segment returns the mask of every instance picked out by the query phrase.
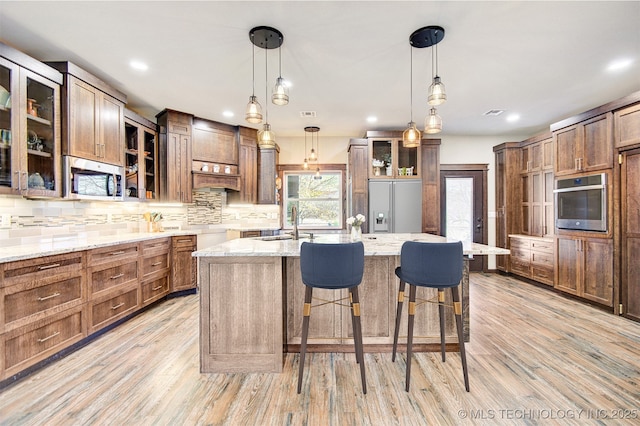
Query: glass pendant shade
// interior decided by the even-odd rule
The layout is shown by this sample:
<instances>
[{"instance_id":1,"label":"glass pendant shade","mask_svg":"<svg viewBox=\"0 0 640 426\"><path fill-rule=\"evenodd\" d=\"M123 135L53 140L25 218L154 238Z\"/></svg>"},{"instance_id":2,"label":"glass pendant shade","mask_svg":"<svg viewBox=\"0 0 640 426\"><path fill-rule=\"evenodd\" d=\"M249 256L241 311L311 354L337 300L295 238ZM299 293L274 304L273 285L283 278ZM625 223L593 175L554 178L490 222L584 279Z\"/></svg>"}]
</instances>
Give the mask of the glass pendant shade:
<instances>
[{"instance_id":1,"label":"glass pendant shade","mask_svg":"<svg viewBox=\"0 0 640 426\"><path fill-rule=\"evenodd\" d=\"M261 149L276 148L275 135L271 129L271 124L265 123L262 130L258 131L258 145Z\"/></svg>"},{"instance_id":2,"label":"glass pendant shade","mask_svg":"<svg viewBox=\"0 0 640 426\"><path fill-rule=\"evenodd\" d=\"M252 95L251 94L249 102L247 105L245 119L247 122L255 124L262 122L262 110L261 106L258 102L256 96Z\"/></svg>"},{"instance_id":3,"label":"glass pendant shade","mask_svg":"<svg viewBox=\"0 0 640 426\"><path fill-rule=\"evenodd\" d=\"M433 80L433 83L429 86L428 100L428 104L435 106L443 104L447 99L444 85L441 81L440 77L436 75Z\"/></svg>"},{"instance_id":4,"label":"glass pendant shade","mask_svg":"<svg viewBox=\"0 0 640 426\"><path fill-rule=\"evenodd\" d=\"M421 133L417 128L415 122L412 121L408 123L408 127L403 133L403 147L408 148L412 148L420 146L421 138Z\"/></svg>"},{"instance_id":5,"label":"glass pendant shade","mask_svg":"<svg viewBox=\"0 0 640 426\"><path fill-rule=\"evenodd\" d=\"M314 179L321 179L322 177L320 173L320 169L318 168L317 167L314 177Z\"/></svg>"},{"instance_id":6,"label":"glass pendant shade","mask_svg":"<svg viewBox=\"0 0 640 426\"><path fill-rule=\"evenodd\" d=\"M285 84L283 77L278 77L275 85L272 91L272 102L277 105L286 105L289 103L289 99L288 88Z\"/></svg>"},{"instance_id":7,"label":"glass pendant shade","mask_svg":"<svg viewBox=\"0 0 640 426\"><path fill-rule=\"evenodd\" d=\"M431 108L429 115L425 119L425 128L424 132L428 134L432 134L439 133L442 129L442 121L441 117L437 113L436 108Z\"/></svg>"},{"instance_id":8,"label":"glass pendant shade","mask_svg":"<svg viewBox=\"0 0 640 426\"><path fill-rule=\"evenodd\" d=\"M317 156L315 150L312 148L310 152L309 159L309 161L317 161Z\"/></svg>"},{"instance_id":9,"label":"glass pendant shade","mask_svg":"<svg viewBox=\"0 0 640 426\"><path fill-rule=\"evenodd\" d=\"M303 164L303 168L304 170L308 170L309 168L309 166L307 158L304 158Z\"/></svg>"}]
</instances>

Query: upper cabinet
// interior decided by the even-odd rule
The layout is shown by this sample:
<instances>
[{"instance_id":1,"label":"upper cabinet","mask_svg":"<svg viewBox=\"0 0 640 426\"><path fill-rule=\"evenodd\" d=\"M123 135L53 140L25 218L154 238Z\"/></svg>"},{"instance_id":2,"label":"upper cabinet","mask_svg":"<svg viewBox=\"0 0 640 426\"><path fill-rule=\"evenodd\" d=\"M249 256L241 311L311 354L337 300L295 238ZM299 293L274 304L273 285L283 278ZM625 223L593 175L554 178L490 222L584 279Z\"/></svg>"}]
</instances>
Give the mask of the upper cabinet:
<instances>
[{"instance_id":1,"label":"upper cabinet","mask_svg":"<svg viewBox=\"0 0 640 426\"><path fill-rule=\"evenodd\" d=\"M640 145L640 103L619 110L614 113L615 141L616 148L620 148L635 145Z\"/></svg>"},{"instance_id":2,"label":"upper cabinet","mask_svg":"<svg viewBox=\"0 0 640 426\"><path fill-rule=\"evenodd\" d=\"M279 204L279 195L278 191L280 187L277 168L279 161L279 154L280 148L276 143L275 148L262 149L258 149L258 166L257 170L258 176L257 182L258 200L258 204Z\"/></svg>"},{"instance_id":3,"label":"upper cabinet","mask_svg":"<svg viewBox=\"0 0 640 426\"><path fill-rule=\"evenodd\" d=\"M54 69L0 42L0 194L9 194L42 197L59 197L61 193L60 146L60 86L62 82L62 75Z\"/></svg>"},{"instance_id":4,"label":"upper cabinet","mask_svg":"<svg viewBox=\"0 0 640 426\"><path fill-rule=\"evenodd\" d=\"M238 165L238 146L236 136L237 127L196 117L193 121L193 160L224 165Z\"/></svg>"},{"instance_id":5,"label":"upper cabinet","mask_svg":"<svg viewBox=\"0 0 640 426\"><path fill-rule=\"evenodd\" d=\"M554 187L553 156L553 140L549 132L521 142L520 154L521 176L521 216L522 220L521 229L522 234L537 236L548 236L554 233L554 203L553 191Z\"/></svg>"},{"instance_id":6,"label":"upper cabinet","mask_svg":"<svg viewBox=\"0 0 640 426\"><path fill-rule=\"evenodd\" d=\"M153 200L158 198L158 179L157 174L158 162L157 137L156 124L125 108L125 169L126 175L125 198L137 198L141 200Z\"/></svg>"},{"instance_id":7,"label":"upper cabinet","mask_svg":"<svg viewBox=\"0 0 640 426\"><path fill-rule=\"evenodd\" d=\"M192 115L172 110L165 109L156 116L159 128L158 161L159 194L162 201L191 203L192 198L192 179L191 175L192 165Z\"/></svg>"},{"instance_id":8,"label":"upper cabinet","mask_svg":"<svg viewBox=\"0 0 640 426\"><path fill-rule=\"evenodd\" d=\"M62 154L120 166L124 166L124 111L127 98L124 94L116 90L101 80L71 62L50 62L49 64L64 74L64 88L62 96L63 135Z\"/></svg>"},{"instance_id":9,"label":"upper cabinet","mask_svg":"<svg viewBox=\"0 0 640 426\"><path fill-rule=\"evenodd\" d=\"M607 112L569 126L560 128L556 126L553 135L555 150L555 172L556 176L607 169L613 167L612 118L612 112Z\"/></svg>"},{"instance_id":10,"label":"upper cabinet","mask_svg":"<svg viewBox=\"0 0 640 426\"><path fill-rule=\"evenodd\" d=\"M368 131L367 136L369 143L369 179L387 178L400 179L407 178L412 179L421 178L421 150L419 147L411 148L404 148L402 141L402 131Z\"/></svg>"}]
</instances>

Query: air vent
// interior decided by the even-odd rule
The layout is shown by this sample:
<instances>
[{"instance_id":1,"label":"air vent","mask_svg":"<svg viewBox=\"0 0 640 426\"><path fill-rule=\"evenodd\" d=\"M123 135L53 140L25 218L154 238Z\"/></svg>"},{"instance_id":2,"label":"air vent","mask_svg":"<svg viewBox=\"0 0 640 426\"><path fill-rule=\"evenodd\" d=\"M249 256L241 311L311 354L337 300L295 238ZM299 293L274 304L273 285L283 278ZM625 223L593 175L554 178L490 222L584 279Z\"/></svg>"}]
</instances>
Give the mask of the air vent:
<instances>
[{"instance_id":1,"label":"air vent","mask_svg":"<svg viewBox=\"0 0 640 426\"><path fill-rule=\"evenodd\" d=\"M316 112L314 111L300 111L300 116L303 118L315 118L316 116Z\"/></svg>"},{"instance_id":2,"label":"air vent","mask_svg":"<svg viewBox=\"0 0 640 426\"><path fill-rule=\"evenodd\" d=\"M505 111L503 110L493 109L488 111L483 114L485 116L497 116L503 113Z\"/></svg>"}]
</instances>

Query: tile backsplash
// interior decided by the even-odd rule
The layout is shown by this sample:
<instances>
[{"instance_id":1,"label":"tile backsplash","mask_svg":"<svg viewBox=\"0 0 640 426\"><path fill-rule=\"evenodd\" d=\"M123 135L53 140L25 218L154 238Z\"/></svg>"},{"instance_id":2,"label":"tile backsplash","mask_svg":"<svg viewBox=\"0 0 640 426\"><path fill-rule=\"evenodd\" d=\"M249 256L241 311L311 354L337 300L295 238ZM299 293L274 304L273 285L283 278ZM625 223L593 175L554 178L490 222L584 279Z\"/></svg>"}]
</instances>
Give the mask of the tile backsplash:
<instances>
[{"instance_id":1,"label":"tile backsplash","mask_svg":"<svg viewBox=\"0 0 640 426\"><path fill-rule=\"evenodd\" d=\"M209 228L227 228L236 226L249 227L277 227L279 223L279 205L227 205L226 192L218 190L208 191L193 191L193 204L138 202L107 202L44 200L30 200L15 196L0 196L0 246L10 246L37 242L47 238L86 237L141 232L147 228L142 214L151 211L161 212L163 216L162 225L169 229L188 229L201 230Z\"/></svg>"}]
</instances>

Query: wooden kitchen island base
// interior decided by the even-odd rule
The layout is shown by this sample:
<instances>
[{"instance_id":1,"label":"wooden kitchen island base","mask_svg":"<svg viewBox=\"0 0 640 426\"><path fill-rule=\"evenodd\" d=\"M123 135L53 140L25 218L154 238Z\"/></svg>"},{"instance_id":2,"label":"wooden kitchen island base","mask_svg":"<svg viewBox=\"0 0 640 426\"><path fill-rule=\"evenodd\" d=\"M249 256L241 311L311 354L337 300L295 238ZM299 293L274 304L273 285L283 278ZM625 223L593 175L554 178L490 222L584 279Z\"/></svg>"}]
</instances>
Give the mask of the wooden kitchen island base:
<instances>
[{"instance_id":1,"label":"wooden kitchen island base","mask_svg":"<svg viewBox=\"0 0 640 426\"><path fill-rule=\"evenodd\" d=\"M278 372L282 370L284 351L298 351L301 338L302 313L304 286L300 277L299 248L302 241L282 240L237 239L193 253L199 259L200 305L200 346L201 372ZM394 272L399 263L400 246L407 240L441 241L445 238L426 234L393 234L381 236L365 236L365 274L359 288L363 337L366 352L391 352L399 282ZM335 304L314 301L308 341L310 351L353 351L349 310ZM418 307L415 324L414 343L419 350L439 350L439 328L437 304L425 303ZM465 261L462 289L465 340L469 339L469 299L468 262ZM448 350L458 350L453 313L446 318L446 338ZM347 297L347 290L318 290L314 294L314 299L335 300ZM475 244L464 254L504 254L500 249ZM350 237L339 235L320 235L315 242L347 242ZM404 309L399 343L405 343L407 328L407 313ZM419 298L436 300L436 289L420 289ZM446 302L451 303L449 293Z\"/></svg>"}]
</instances>

